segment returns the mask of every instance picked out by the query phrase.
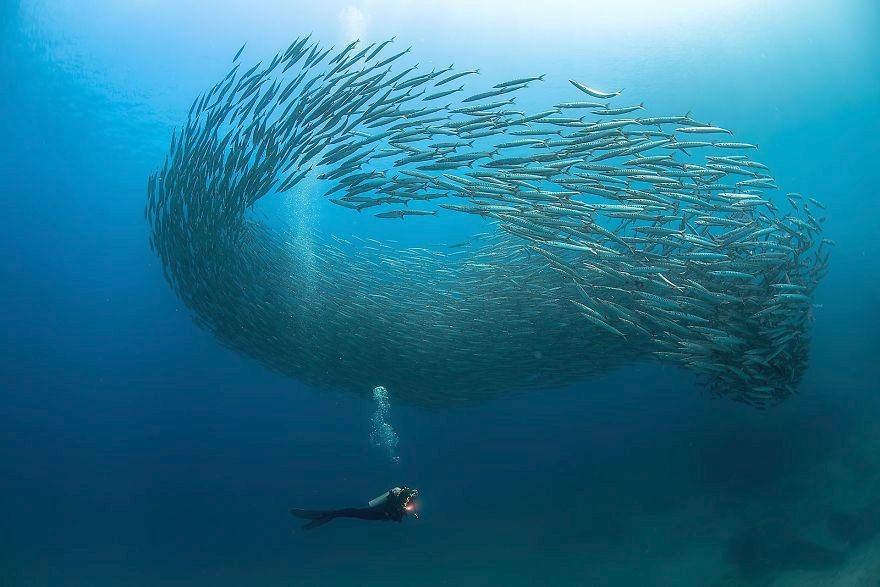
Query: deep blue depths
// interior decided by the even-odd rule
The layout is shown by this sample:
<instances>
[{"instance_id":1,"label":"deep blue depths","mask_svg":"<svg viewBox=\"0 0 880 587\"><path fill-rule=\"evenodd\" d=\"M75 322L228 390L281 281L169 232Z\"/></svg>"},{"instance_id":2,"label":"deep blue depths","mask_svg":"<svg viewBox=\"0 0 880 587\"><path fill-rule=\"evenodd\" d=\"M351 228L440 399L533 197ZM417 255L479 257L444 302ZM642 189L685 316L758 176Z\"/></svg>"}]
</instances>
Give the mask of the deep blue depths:
<instances>
[{"instance_id":1,"label":"deep blue depths","mask_svg":"<svg viewBox=\"0 0 880 587\"><path fill-rule=\"evenodd\" d=\"M507 399L450 413L393 408L391 418L401 437L401 465L395 466L369 444L369 399L319 394L231 353L194 327L164 281L146 242L142 210L146 175L161 161L170 127L144 113L134 97L114 99L46 56L39 39L19 27L16 3L4 3L0 18L0 178L4 208L0 244L0 307L4 324L0 382L0 585L148 585L331 584L355 579L377 585L408 581L423 584L558 584L597 561L639 565L634 527L673 511L692 495L713 495L722 508L782 498L771 490L852 450L853 438L877 440L877 350L880 346L876 179L878 89L876 40L859 64L816 64L816 79L783 127L770 117L758 142L766 146L782 185L810 192L829 204L828 236L838 241L831 273L818 293L813 358L800 397L767 414L708 398L694 379L672 368L644 365L591 380L566 391ZM310 535L297 532L285 508L358 504L400 481L424 491L423 520L398 527L339 522ZM860 71L864 87L826 86L820 78L838 67L836 81L848 79L847 66ZM673 553L677 539L668 537L646 548ZM714 109L736 119L737 99ZM187 108L190 96L179 96L178 108Z\"/></svg>"}]
</instances>

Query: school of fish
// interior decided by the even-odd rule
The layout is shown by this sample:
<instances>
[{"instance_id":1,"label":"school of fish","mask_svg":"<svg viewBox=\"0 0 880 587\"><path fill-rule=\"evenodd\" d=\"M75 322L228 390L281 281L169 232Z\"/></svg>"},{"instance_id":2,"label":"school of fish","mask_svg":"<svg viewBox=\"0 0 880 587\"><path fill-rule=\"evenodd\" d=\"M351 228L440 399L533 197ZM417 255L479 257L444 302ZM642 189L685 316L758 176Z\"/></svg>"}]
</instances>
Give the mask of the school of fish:
<instances>
[{"instance_id":1,"label":"school of fish","mask_svg":"<svg viewBox=\"0 0 880 587\"><path fill-rule=\"evenodd\" d=\"M827 270L831 241L822 237L822 203L794 192L781 197L767 167L749 157L757 146L734 140L729 130L684 115L643 116L644 105L617 104L624 93L598 90L571 79L571 95L537 113L518 109L515 94L543 81L543 74L502 81L475 92L464 87L487 76L485 71L402 67L411 49L397 48L394 39L366 46L356 41L336 52L307 37L298 38L269 62L242 69L239 50L227 75L194 101L185 125L173 135L164 166L149 178L145 215L150 225L150 243L161 259L165 276L197 321L225 345L317 388L367 393L380 384L396 399L429 407L468 403L512 392L572 385L594 374L652 358L672 362L698 374L713 393L764 408L794 394L807 366L814 291ZM459 246L406 247L349 233L325 234L261 211L260 199L305 189L302 196L376 217L392 239L399 224L447 222L473 214L485 219L484 228Z\"/></svg>"}]
</instances>

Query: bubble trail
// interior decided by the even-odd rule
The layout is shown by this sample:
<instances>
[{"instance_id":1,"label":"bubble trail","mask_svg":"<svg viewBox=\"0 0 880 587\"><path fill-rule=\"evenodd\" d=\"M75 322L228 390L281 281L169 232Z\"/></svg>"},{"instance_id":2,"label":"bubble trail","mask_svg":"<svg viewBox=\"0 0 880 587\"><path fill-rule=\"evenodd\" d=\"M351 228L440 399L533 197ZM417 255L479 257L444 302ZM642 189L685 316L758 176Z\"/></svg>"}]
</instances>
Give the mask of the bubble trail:
<instances>
[{"instance_id":1,"label":"bubble trail","mask_svg":"<svg viewBox=\"0 0 880 587\"><path fill-rule=\"evenodd\" d=\"M373 389L373 398L376 405L376 409L371 418L371 443L378 448L383 448L388 451L389 456L394 463L399 463L400 458L397 454L397 449L399 442L399 438L392 426L387 422L390 409L390 401L388 393L385 387L379 385Z\"/></svg>"}]
</instances>

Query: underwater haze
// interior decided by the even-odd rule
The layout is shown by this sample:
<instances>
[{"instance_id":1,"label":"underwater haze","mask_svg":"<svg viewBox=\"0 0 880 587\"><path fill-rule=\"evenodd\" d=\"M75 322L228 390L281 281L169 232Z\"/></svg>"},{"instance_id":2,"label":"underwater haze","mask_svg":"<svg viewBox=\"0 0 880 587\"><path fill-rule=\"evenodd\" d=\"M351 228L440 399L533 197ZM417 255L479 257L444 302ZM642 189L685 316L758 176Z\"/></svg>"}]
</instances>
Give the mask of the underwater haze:
<instances>
[{"instance_id":1,"label":"underwater haze","mask_svg":"<svg viewBox=\"0 0 880 587\"><path fill-rule=\"evenodd\" d=\"M221 2L14 0L0 4L0 189L7 210L0 234L4 349L0 363L0 586L352 585L851 586L880 586L880 256L876 162L880 140L880 8L871 0L442 2L363 0ZM204 156L213 105L198 101L216 85L284 54L288 62L311 34L292 72L333 78L334 57L359 38L351 56L375 43L361 65L340 68L340 80L409 73L413 88L452 93L405 107L440 107L439 120L421 128L437 146L424 160L404 135L409 114L364 102L396 89L379 77L352 89L291 92L292 117L339 112L337 130L310 122L284 136L325 141L258 197L245 180L241 210L191 187L212 183L227 159ZM796 316L773 331L772 357L747 347L713 363L695 331L735 350L754 316L728 311L703 319L704 299L761 290L762 315ZM361 507L387 489L404 484L418 489L419 518L393 523L341 519L308 531L289 509ZM736 254L730 228L795 240L770 262L785 262L785 283L745 282L761 254L713 265ZM696 222L713 230L668 229L654 214L686 184L697 192L716 181L729 186ZM232 137L225 158L267 128L230 115L217 127ZM334 160L331 148L360 146L371 140L368 166ZM710 254L669 245L682 235L725 244ZM587 135L590 151L550 151L556 139L576 141ZM222 177L232 185L259 166L255 156ZM257 108L275 108L278 85L257 93ZM574 213L588 217L592 232L565 232ZM628 121L675 114L673 126ZM610 102L592 109L553 106L583 100ZM627 192L627 203L608 206L595 198ZM677 317L667 331L655 330L658 316ZM686 194L674 212L704 203ZM410 47L411 51L374 70L367 68ZM493 113L452 112L476 103ZM621 171L628 164L651 170L643 176ZM349 128L352 113L373 119ZM480 69L446 84L440 77ZM608 117L608 109L645 106Z\"/></svg>"}]
</instances>

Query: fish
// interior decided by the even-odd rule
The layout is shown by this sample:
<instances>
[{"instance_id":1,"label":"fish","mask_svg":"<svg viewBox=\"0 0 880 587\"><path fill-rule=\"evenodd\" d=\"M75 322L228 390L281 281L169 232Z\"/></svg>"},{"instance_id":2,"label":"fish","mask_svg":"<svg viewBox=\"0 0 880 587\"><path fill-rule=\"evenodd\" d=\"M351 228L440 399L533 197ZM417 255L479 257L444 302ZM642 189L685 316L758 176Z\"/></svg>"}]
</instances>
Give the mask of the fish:
<instances>
[{"instance_id":1,"label":"fish","mask_svg":"<svg viewBox=\"0 0 880 587\"><path fill-rule=\"evenodd\" d=\"M608 108L606 104L601 107L604 109L596 110L592 111L593 114L605 116L615 116L629 113L637 110L644 109L644 103L640 103L639 105L632 106L612 109Z\"/></svg>"},{"instance_id":2,"label":"fish","mask_svg":"<svg viewBox=\"0 0 880 587\"><path fill-rule=\"evenodd\" d=\"M757 149L758 145L749 143L733 142L715 142L713 145L716 147L726 149Z\"/></svg>"},{"instance_id":3,"label":"fish","mask_svg":"<svg viewBox=\"0 0 880 587\"><path fill-rule=\"evenodd\" d=\"M392 43L396 40L396 36L394 36L382 42L372 51L365 61L370 61L380 53L387 45Z\"/></svg>"},{"instance_id":4,"label":"fish","mask_svg":"<svg viewBox=\"0 0 880 587\"><path fill-rule=\"evenodd\" d=\"M407 49L389 57L374 66L376 68L380 68L394 61L400 57L410 52L411 48L412 47L408 47Z\"/></svg>"},{"instance_id":5,"label":"fish","mask_svg":"<svg viewBox=\"0 0 880 587\"><path fill-rule=\"evenodd\" d=\"M455 89L451 89L430 94L424 97L425 101L437 99L444 97L463 90L464 86L463 85Z\"/></svg>"},{"instance_id":6,"label":"fish","mask_svg":"<svg viewBox=\"0 0 880 587\"><path fill-rule=\"evenodd\" d=\"M703 134L708 133L722 133L733 134L733 132L729 130L718 127L712 126L690 126L688 127L681 127L676 129L675 128L676 132L691 133L699 133Z\"/></svg>"},{"instance_id":7,"label":"fish","mask_svg":"<svg viewBox=\"0 0 880 587\"><path fill-rule=\"evenodd\" d=\"M558 104L557 103L555 107L559 109L572 108L608 108L608 104L606 103L586 101L578 101L576 102L563 102Z\"/></svg>"},{"instance_id":8,"label":"fish","mask_svg":"<svg viewBox=\"0 0 880 587\"><path fill-rule=\"evenodd\" d=\"M456 73L445 78L435 83L435 87L438 86L443 85L450 82L465 76L469 75L480 74L479 68L474 70L469 70L461 72Z\"/></svg>"},{"instance_id":9,"label":"fish","mask_svg":"<svg viewBox=\"0 0 880 587\"><path fill-rule=\"evenodd\" d=\"M545 76L544 74L539 76L534 76L530 77L518 78L511 80L499 83L492 87L497 89L512 86L523 85L529 83L533 81L543 81Z\"/></svg>"},{"instance_id":10,"label":"fish","mask_svg":"<svg viewBox=\"0 0 880 587\"><path fill-rule=\"evenodd\" d=\"M235 54L232 61L236 62L244 50L247 44L247 42L245 42L241 47Z\"/></svg>"},{"instance_id":11,"label":"fish","mask_svg":"<svg viewBox=\"0 0 880 587\"><path fill-rule=\"evenodd\" d=\"M471 102L499 95L519 89L524 86L506 86L501 88L478 93L463 99L462 102Z\"/></svg>"},{"instance_id":12,"label":"fish","mask_svg":"<svg viewBox=\"0 0 880 587\"><path fill-rule=\"evenodd\" d=\"M609 99L617 96L621 94L622 90L614 92L605 92L593 89L573 80L569 80L571 84L583 92L591 96L602 99Z\"/></svg>"},{"instance_id":13,"label":"fish","mask_svg":"<svg viewBox=\"0 0 880 587\"><path fill-rule=\"evenodd\" d=\"M375 214L376 217L383 218L398 218L402 219L406 216L433 216L437 214L437 211L413 210L395 210L392 211Z\"/></svg>"}]
</instances>

